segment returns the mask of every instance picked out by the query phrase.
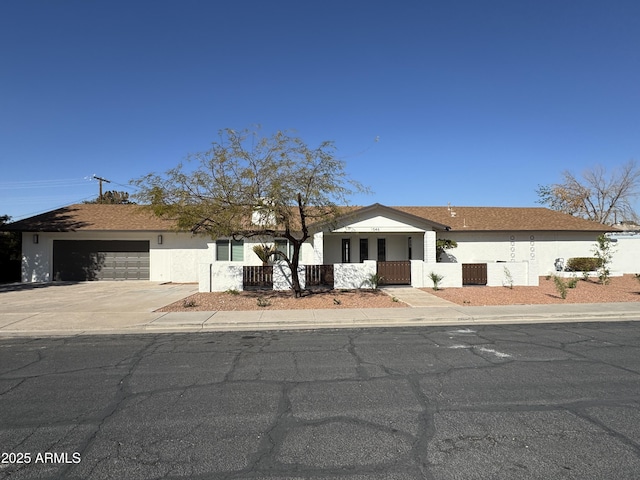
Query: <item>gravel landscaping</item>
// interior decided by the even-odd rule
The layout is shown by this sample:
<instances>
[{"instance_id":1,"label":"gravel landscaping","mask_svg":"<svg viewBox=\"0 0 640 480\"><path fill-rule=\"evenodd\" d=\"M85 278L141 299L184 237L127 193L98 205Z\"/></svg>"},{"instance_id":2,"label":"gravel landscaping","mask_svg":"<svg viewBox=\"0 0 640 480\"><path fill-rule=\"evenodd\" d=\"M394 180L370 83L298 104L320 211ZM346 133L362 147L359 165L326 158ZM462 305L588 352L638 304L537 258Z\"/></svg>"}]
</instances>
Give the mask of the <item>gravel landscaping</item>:
<instances>
[{"instance_id":1,"label":"gravel landscaping","mask_svg":"<svg viewBox=\"0 0 640 480\"><path fill-rule=\"evenodd\" d=\"M547 304L556 303L589 303L634 302L640 301L640 283L633 274L620 277L612 277L609 285L602 286L595 277L586 281L581 279L577 281L575 287L567 289L566 299L562 299L552 278L540 277L538 287L521 286L506 287L467 286L460 288L448 288L435 291L429 287L422 290L462 306ZM391 297L379 290L327 290L307 293L301 298L294 298L291 292L256 291L198 293L157 310L163 312L186 311L212 311L296 309L390 308L409 308L406 304Z\"/></svg>"},{"instance_id":2,"label":"gravel landscaping","mask_svg":"<svg viewBox=\"0 0 640 480\"><path fill-rule=\"evenodd\" d=\"M515 305L565 303L600 303L623 302L640 302L640 283L634 275L625 275L620 277L611 277L608 285L601 285L597 278L591 278L587 281L580 279L575 283L575 288L566 288L566 299L562 299L552 278L540 277L538 286L491 287L477 286L468 286L461 288L449 288L436 291L432 289L423 289L423 290L460 305L482 306L487 305ZM570 279L564 279L565 283Z\"/></svg>"},{"instance_id":3,"label":"gravel landscaping","mask_svg":"<svg viewBox=\"0 0 640 480\"><path fill-rule=\"evenodd\" d=\"M300 298L294 298L292 292L258 291L226 292L198 293L157 310L162 312L185 311L217 311L254 310L265 309L269 310L294 309L333 309L366 308L395 308L408 307L407 305L392 298L379 290L327 290L323 291L307 292Z\"/></svg>"}]
</instances>

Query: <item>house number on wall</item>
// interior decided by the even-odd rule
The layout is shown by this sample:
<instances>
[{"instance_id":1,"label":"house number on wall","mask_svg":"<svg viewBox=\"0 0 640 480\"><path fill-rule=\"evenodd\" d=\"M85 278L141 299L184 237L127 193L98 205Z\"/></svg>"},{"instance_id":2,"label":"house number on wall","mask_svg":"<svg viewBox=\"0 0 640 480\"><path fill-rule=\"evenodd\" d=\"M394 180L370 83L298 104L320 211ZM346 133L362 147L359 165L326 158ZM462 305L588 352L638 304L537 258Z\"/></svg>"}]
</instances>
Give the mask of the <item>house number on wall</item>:
<instances>
[{"instance_id":1,"label":"house number on wall","mask_svg":"<svg viewBox=\"0 0 640 480\"><path fill-rule=\"evenodd\" d=\"M371 231L375 232L379 232L380 231L380 227L371 227Z\"/></svg>"}]
</instances>

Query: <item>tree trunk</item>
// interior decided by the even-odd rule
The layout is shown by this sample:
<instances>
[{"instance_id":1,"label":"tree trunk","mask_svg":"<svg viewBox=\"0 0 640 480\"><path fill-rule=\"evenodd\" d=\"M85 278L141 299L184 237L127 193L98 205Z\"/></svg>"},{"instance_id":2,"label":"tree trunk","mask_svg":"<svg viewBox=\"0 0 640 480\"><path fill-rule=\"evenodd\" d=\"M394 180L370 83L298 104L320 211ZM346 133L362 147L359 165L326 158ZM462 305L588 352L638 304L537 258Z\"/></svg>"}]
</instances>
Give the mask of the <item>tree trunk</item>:
<instances>
[{"instance_id":1,"label":"tree trunk","mask_svg":"<svg viewBox=\"0 0 640 480\"><path fill-rule=\"evenodd\" d=\"M300 298L302 295L302 289L300 283L298 271L299 261L299 254L301 245L297 242L293 242L293 255L290 263L292 286L294 293L295 298Z\"/></svg>"}]
</instances>

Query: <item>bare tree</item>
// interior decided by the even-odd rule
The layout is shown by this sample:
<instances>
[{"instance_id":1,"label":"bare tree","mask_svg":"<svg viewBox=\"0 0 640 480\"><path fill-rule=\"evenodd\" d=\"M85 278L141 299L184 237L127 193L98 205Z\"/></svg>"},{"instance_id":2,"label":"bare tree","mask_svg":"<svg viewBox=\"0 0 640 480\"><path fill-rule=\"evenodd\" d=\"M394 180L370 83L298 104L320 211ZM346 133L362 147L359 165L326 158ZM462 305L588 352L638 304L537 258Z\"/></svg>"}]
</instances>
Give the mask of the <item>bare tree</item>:
<instances>
[{"instance_id":1,"label":"bare tree","mask_svg":"<svg viewBox=\"0 0 640 480\"><path fill-rule=\"evenodd\" d=\"M280 237L288 240L292 247L291 254L279 251L273 252L285 261L291 269L293 289L297 297L302 294L298 274L301 245L312 235L309 228L312 223L332 220L340 211L339 206L347 204L347 196L367 189L347 176L344 162L335 157L335 148L332 142L322 142L317 148L310 148L299 138L281 130L270 137L262 137L255 131L226 129L220 132L220 139L213 143L211 150L193 155L188 159L197 164L194 168L186 168L181 164L164 175L149 174L133 182L140 188L135 197L151 206L156 214L175 219L179 228L209 235L213 238L231 237L237 240L254 237L259 239Z\"/></svg>"},{"instance_id":2,"label":"bare tree","mask_svg":"<svg viewBox=\"0 0 640 480\"><path fill-rule=\"evenodd\" d=\"M638 217L633 206L632 202L640 193L640 167L632 160L608 174L605 167L599 165L583 173L581 180L568 171L563 171L563 183L539 186L536 191L539 197L538 203L545 205L552 209L609 225L624 221L637 221Z\"/></svg>"}]
</instances>

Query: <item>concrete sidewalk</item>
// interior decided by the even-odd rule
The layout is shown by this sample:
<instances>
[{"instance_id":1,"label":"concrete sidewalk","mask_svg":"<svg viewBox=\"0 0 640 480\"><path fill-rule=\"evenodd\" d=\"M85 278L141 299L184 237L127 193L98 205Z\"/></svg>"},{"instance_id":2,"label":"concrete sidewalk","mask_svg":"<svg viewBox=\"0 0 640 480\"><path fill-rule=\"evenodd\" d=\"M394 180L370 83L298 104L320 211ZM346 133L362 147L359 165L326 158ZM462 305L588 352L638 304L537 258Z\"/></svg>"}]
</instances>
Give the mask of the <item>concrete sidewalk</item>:
<instances>
[{"instance_id":1,"label":"concrete sidewalk","mask_svg":"<svg viewBox=\"0 0 640 480\"><path fill-rule=\"evenodd\" d=\"M25 287L0 291L0 337L130 333L199 332L213 331L344 328L455 325L508 323L551 323L577 321L640 321L640 303L524 305L512 306L462 306L443 300L433 301L434 295L416 293L406 289L392 294L417 306L406 308L372 309L219 311L215 312L155 312L158 308L188 296L198 290L196 285L155 284L150 282L88 282L79 284Z\"/></svg>"},{"instance_id":2,"label":"concrete sidewalk","mask_svg":"<svg viewBox=\"0 0 640 480\"><path fill-rule=\"evenodd\" d=\"M145 331L216 331L249 330L306 329L419 326L514 323L547 323L605 321L633 321L640 320L640 304L632 303L615 303L613 304L588 304L474 307L450 306L378 309L295 310L232 311L167 313L145 325Z\"/></svg>"}]
</instances>

